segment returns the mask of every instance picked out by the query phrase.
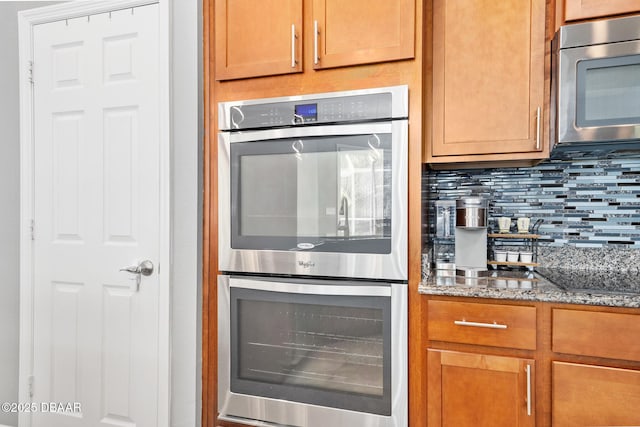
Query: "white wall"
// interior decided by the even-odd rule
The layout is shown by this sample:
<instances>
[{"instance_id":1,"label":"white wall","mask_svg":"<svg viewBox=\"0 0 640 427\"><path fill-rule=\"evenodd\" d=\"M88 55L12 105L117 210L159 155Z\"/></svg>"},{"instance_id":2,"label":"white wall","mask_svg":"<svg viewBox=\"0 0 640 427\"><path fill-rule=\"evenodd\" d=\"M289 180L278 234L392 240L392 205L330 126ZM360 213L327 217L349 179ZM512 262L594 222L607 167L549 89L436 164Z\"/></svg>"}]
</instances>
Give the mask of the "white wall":
<instances>
[{"instance_id":1,"label":"white wall","mask_svg":"<svg viewBox=\"0 0 640 427\"><path fill-rule=\"evenodd\" d=\"M172 181L173 203L173 258L171 383L172 390L171 427L191 427L200 425L201 401L201 300L202 146L202 123L201 2L197 0L172 0L172 47L173 51L172 108L173 177ZM0 95L0 229L0 402L14 402L18 401L19 263L19 127L17 11L57 3L32 1L14 2L0 1ZM0 413L0 425L17 426L17 414Z\"/></svg>"},{"instance_id":2,"label":"white wall","mask_svg":"<svg viewBox=\"0 0 640 427\"><path fill-rule=\"evenodd\" d=\"M0 63L0 285L0 402L18 402L19 337L19 166L20 162L19 125L19 92L17 11L56 3L58 2L10 2L0 1L0 52L2 56ZM18 426L17 414L0 412L0 425Z\"/></svg>"},{"instance_id":3,"label":"white wall","mask_svg":"<svg viewBox=\"0 0 640 427\"><path fill-rule=\"evenodd\" d=\"M173 160L173 251L172 334L171 383L172 393L171 427L193 427L201 423L201 275L202 173L201 143L202 139L202 68L201 55L202 49L201 0L174 0L172 5L173 33L172 60L173 82L172 92Z\"/></svg>"}]
</instances>

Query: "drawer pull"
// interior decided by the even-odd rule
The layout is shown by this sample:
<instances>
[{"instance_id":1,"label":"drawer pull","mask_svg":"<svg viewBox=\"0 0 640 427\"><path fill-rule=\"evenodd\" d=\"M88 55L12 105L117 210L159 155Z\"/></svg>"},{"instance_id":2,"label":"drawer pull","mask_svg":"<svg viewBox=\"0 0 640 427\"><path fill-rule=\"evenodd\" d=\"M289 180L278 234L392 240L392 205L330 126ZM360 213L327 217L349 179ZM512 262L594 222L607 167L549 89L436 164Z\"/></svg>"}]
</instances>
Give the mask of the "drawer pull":
<instances>
[{"instance_id":1,"label":"drawer pull","mask_svg":"<svg viewBox=\"0 0 640 427\"><path fill-rule=\"evenodd\" d=\"M468 326L484 328L499 329L507 329L507 325L501 324L495 323L497 322L491 323L471 322L464 320L457 320L453 323L460 326Z\"/></svg>"}]
</instances>

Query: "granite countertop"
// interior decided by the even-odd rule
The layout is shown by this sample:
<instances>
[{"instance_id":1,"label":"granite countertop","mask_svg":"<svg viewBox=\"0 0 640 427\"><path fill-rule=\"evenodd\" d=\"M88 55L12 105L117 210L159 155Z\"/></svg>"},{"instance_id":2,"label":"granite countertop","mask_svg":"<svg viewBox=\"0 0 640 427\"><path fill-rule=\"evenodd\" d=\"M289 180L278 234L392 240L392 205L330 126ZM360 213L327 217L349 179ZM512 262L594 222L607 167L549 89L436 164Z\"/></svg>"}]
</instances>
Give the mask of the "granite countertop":
<instances>
[{"instance_id":1,"label":"granite countertop","mask_svg":"<svg viewBox=\"0 0 640 427\"><path fill-rule=\"evenodd\" d=\"M430 270L429 253L423 254L422 264L423 278L418 291L424 294L503 299L621 307L640 308L640 249L592 248L579 248L568 246L561 247L539 247L538 262L543 267L536 267L536 271L499 269L489 271L492 276L484 280L467 280L453 277L453 272Z\"/></svg>"},{"instance_id":2,"label":"granite countertop","mask_svg":"<svg viewBox=\"0 0 640 427\"><path fill-rule=\"evenodd\" d=\"M441 270L426 270L423 274L423 280L419 287L420 294L471 297L547 302L640 308L640 276L637 271L595 271L560 268L542 268L535 272L523 271L490 271L490 277L477 279L467 279L455 276L454 272Z\"/></svg>"}]
</instances>

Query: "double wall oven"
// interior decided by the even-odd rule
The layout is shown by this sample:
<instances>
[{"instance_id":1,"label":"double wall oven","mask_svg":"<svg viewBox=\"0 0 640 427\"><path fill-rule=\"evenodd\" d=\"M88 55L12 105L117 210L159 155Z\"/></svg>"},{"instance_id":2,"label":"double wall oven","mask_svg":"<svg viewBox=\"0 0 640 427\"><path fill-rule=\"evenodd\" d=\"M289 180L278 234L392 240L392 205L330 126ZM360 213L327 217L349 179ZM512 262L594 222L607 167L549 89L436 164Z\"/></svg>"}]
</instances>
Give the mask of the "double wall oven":
<instances>
[{"instance_id":1,"label":"double wall oven","mask_svg":"<svg viewBox=\"0 0 640 427\"><path fill-rule=\"evenodd\" d=\"M219 219L218 342L218 418L250 425L402 427L407 425L407 185L408 91L406 85L362 90L223 103L219 104L219 169L218 184Z\"/></svg>"}]
</instances>

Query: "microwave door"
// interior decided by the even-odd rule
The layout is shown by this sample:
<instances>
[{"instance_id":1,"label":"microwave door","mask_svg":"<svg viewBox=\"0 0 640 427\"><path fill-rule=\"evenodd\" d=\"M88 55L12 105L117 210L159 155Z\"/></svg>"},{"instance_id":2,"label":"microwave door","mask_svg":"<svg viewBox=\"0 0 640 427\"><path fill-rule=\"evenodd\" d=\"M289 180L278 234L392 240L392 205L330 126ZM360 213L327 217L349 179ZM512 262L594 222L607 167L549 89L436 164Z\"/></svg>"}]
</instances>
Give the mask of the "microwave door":
<instances>
[{"instance_id":1,"label":"microwave door","mask_svg":"<svg viewBox=\"0 0 640 427\"><path fill-rule=\"evenodd\" d=\"M621 141L640 138L640 41L635 41L562 49L559 53L559 70L560 90L558 94L558 142Z\"/></svg>"}]
</instances>

